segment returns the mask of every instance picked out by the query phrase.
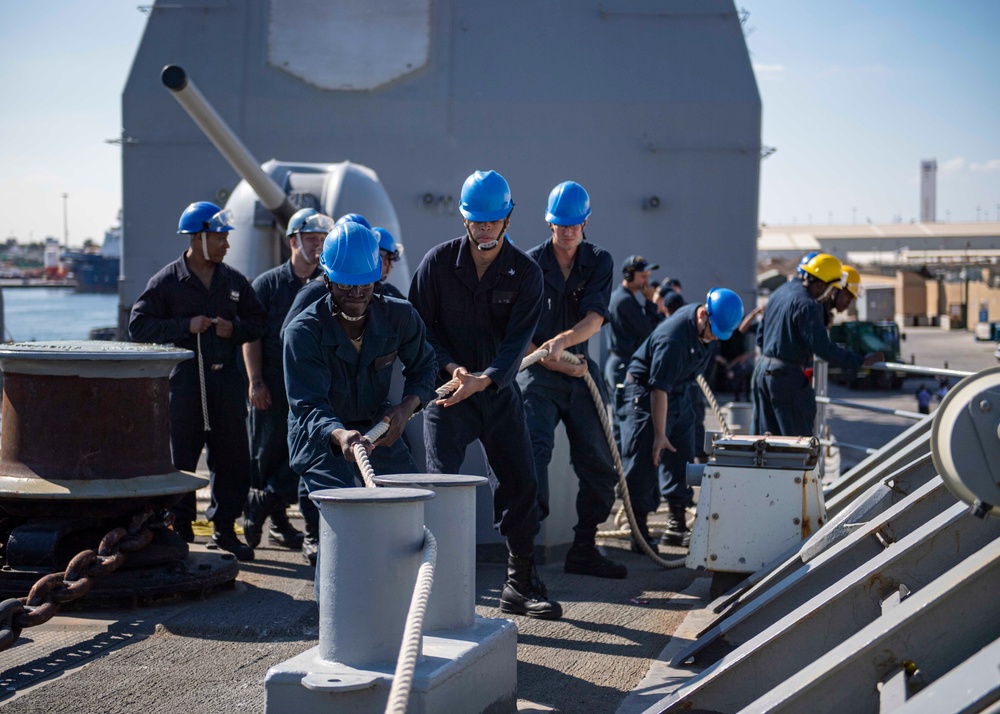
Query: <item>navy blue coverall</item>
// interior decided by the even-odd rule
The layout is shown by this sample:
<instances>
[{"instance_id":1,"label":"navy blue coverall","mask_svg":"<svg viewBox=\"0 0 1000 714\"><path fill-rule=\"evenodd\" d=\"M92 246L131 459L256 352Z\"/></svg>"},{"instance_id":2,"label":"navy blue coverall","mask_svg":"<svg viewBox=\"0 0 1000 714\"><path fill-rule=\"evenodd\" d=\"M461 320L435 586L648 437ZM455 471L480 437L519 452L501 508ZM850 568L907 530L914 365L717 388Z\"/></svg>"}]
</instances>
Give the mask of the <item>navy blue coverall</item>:
<instances>
[{"instance_id":1,"label":"navy blue coverall","mask_svg":"<svg viewBox=\"0 0 1000 714\"><path fill-rule=\"evenodd\" d=\"M380 420L392 405L387 401L394 364L398 356L404 367L404 397L414 395L423 406L434 397L436 365L433 351L426 339L424 325L415 310L407 302L389 298L374 298L370 304L360 352L354 347L332 312L332 300L329 296L304 309L284 330L284 362L289 411L288 443L291 467L302 476L310 492L322 489L354 486L360 473L355 462L348 462L329 436L335 429L346 428L366 433ZM420 472L401 438L391 446L378 446L369 454L371 464L377 474L414 473Z\"/></svg>"},{"instance_id":2,"label":"navy blue coverall","mask_svg":"<svg viewBox=\"0 0 1000 714\"><path fill-rule=\"evenodd\" d=\"M685 465L694 459L695 412L690 398L689 387L699 373L703 372L713 353L712 345L699 340L696 313L698 304L684 305L659 325L637 349L628 367L625 388L625 404L621 413L623 448L623 462L630 494L635 511L642 514L655 512L662 496L674 509L687 507L692 495L686 484ZM659 468L652 465L652 450L654 436L651 409L651 393L655 388L668 394L666 436L677 451L662 450Z\"/></svg>"},{"instance_id":3,"label":"navy blue coverall","mask_svg":"<svg viewBox=\"0 0 1000 714\"><path fill-rule=\"evenodd\" d=\"M804 371L813 361L814 354L833 365L849 370L857 370L864 360L862 356L840 347L831 341L824 322L824 309L809 293L807 288L800 280L792 280L777 288L768 301L758 332L758 344L762 349L762 355L755 365L751 390L753 409L751 433L790 436L814 436L816 412L815 391Z\"/></svg>"},{"instance_id":4,"label":"navy blue coverall","mask_svg":"<svg viewBox=\"0 0 1000 714\"><path fill-rule=\"evenodd\" d=\"M624 388L619 389L616 385L623 385L627 367L636 349L644 341L663 318L654 302L647 300L640 304L635 295L627 290L624 286L620 285L611 293L608 307L610 331L610 348L604 369L604 380L613 400L615 416L621 411L624 404ZM616 418L614 425L615 438L621 452L620 421Z\"/></svg>"},{"instance_id":5,"label":"navy blue coverall","mask_svg":"<svg viewBox=\"0 0 1000 714\"><path fill-rule=\"evenodd\" d=\"M435 350L442 383L451 377L443 369L453 362L472 372L490 376L493 385L450 407L429 404L424 415L424 435L428 473L458 473L468 444L479 438L498 484L494 493L494 520L514 556L532 557L533 540L539 529L536 478L521 393L514 381L520 362L535 329L541 308L542 274L537 264L505 238L481 279L477 275L466 236L433 247L420 262L410 287L409 299L427 325L429 341Z\"/></svg>"},{"instance_id":6,"label":"navy blue coverall","mask_svg":"<svg viewBox=\"0 0 1000 714\"><path fill-rule=\"evenodd\" d=\"M281 328L296 296L305 283L293 272L290 260L281 265L265 272L254 280L252 286L267 316L267 332L261 339L261 376L271 396L271 407L265 410L250 409L249 426L252 462L253 466L251 484L255 488L275 492L287 505L297 500L299 476L290 468L287 442L288 404L284 380ZM318 266L309 280L322 286L322 282L315 279L321 274Z\"/></svg>"},{"instance_id":7,"label":"navy blue coverall","mask_svg":"<svg viewBox=\"0 0 1000 714\"><path fill-rule=\"evenodd\" d=\"M153 276L133 307L129 324L129 337L136 342L170 343L198 353L200 336L190 333L190 319L195 316L220 317L233 322L233 335L227 339L218 337L214 326L200 335L210 431L206 431L203 418L198 361L196 357L175 365L170 377L171 454L174 466L180 470L195 471L203 447L207 447L207 462L210 472L211 501L205 516L225 529L242 513L249 489L251 467L246 425L246 381L239 345L261 338L267 329L267 317L247 279L238 271L224 263L217 264L209 288L195 275L190 272L183 255ZM174 510L178 521L193 521L196 514L195 493L184 496Z\"/></svg>"},{"instance_id":8,"label":"navy blue coverall","mask_svg":"<svg viewBox=\"0 0 1000 714\"><path fill-rule=\"evenodd\" d=\"M614 502L614 488L617 478L615 466L593 398L583 379L552 371L539 363L517 374L517 382L522 391L538 481L539 521L549 514L548 468L554 445L555 428L560 421L564 423L569 441L571 462L580 484L576 502L578 520L574 531L591 536L609 515ZM542 311L531 342L538 346L574 326L592 311L607 320L614 266L610 253L586 241L579 244L570 275L565 280L550 241L527 251L543 271ZM587 341L566 349L587 362L589 371L606 402L606 396L596 363L587 357Z\"/></svg>"}]
</instances>

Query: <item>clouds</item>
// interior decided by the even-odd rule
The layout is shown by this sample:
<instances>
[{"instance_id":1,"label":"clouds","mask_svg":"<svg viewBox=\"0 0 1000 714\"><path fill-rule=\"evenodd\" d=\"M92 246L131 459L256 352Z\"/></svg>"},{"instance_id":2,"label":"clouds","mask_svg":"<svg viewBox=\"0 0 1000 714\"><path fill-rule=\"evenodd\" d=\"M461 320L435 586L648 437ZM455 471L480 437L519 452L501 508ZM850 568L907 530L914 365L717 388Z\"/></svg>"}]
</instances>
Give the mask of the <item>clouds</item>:
<instances>
[{"instance_id":1,"label":"clouds","mask_svg":"<svg viewBox=\"0 0 1000 714\"><path fill-rule=\"evenodd\" d=\"M969 166L970 171L986 173L991 173L1000 171L1000 159L992 159L982 163L970 163Z\"/></svg>"},{"instance_id":2,"label":"clouds","mask_svg":"<svg viewBox=\"0 0 1000 714\"><path fill-rule=\"evenodd\" d=\"M994 173L1000 172L1000 159L992 159L980 162L967 162L963 156L958 156L944 162L939 165L939 175L945 178L949 178L964 174L968 172L983 174Z\"/></svg>"},{"instance_id":3,"label":"clouds","mask_svg":"<svg viewBox=\"0 0 1000 714\"><path fill-rule=\"evenodd\" d=\"M752 67L756 76L761 79L774 79L781 78L786 73L786 67L782 64L777 64L753 63Z\"/></svg>"}]
</instances>

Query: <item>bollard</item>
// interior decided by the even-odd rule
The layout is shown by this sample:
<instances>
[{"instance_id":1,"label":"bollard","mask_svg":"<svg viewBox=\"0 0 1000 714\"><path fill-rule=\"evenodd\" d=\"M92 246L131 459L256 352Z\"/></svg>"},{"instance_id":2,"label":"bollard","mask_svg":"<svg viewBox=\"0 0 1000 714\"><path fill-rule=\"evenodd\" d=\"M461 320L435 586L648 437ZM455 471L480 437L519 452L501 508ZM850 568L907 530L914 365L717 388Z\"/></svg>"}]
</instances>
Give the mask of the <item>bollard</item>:
<instances>
[{"instance_id":1,"label":"bollard","mask_svg":"<svg viewBox=\"0 0 1000 714\"><path fill-rule=\"evenodd\" d=\"M379 486L430 489L437 496L425 505L425 524L434 534L438 543L438 566L424 621L424 632L472 627L475 618L476 488L489 482L486 478L478 476L431 474L399 474L376 477L375 481Z\"/></svg>"},{"instance_id":2,"label":"bollard","mask_svg":"<svg viewBox=\"0 0 1000 714\"><path fill-rule=\"evenodd\" d=\"M320 509L320 556L317 569L319 600L319 659L326 663L337 663L357 668L395 662L399 652L411 596L422 555L424 515L424 501L434 498L434 493L428 490L392 488L345 488L315 491L310 496Z\"/></svg>"},{"instance_id":3,"label":"bollard","mask_svg":"<svg viewBox=\"0 0 1000 714\"><path fill-rule=\"evenodd\" d=\"M170 451L169 374L176 364L194 356L191 351L171 346L102 341L58 341L0 345L0 367L4 374L0 457L0 596L20 597L32 587L40 574L59 572L80 551L96 548L102 537L114 528L127 526L134 513L169 508L182 496L207 484L207 478L174 469ZM239 570L234 556L190 547L170 529L154 528L149 545L128 554L125 564L112 574L93 580L88 601L171 596L184 591L200 591L234 580Z\"/></svg>"},{"instance_id":4,"label":"bollard","mask_svg":"<svg viewBox=\"0 0 1000 714\"><path fill-rule=\"evenodd\" d=\"M407 711L415 713L448 712L515 712L517 708L517 629L512 621L477 617L474 610L475 487L486 480L480 477L426 475L421 474L378 478L389 487L322 490L310 494L322 513L318 570L320 617L319 645L271 668L265 678L266 714L348 711L358 714L383 714L386 706L422 553L424 520L438 542L438 561L424 625L421 654L416 663ZM432 487L436 491L417 489L416 485Z\"/></svg>"}]
</instances>

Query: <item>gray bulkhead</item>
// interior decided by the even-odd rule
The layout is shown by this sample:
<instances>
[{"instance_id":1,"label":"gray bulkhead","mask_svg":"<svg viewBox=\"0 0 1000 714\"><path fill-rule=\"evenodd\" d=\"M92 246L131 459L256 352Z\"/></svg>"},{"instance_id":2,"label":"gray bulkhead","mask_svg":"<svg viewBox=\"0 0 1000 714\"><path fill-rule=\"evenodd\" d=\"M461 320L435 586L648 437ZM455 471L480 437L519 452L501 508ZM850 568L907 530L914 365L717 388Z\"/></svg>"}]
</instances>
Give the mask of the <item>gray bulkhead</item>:
<instances>
[{"instance_id":1,"label":"gray bulkhead","mask_svg":"<svg viewBox=\"0 0 1000 714\"><path fill-rule=\"evenodd\" d=\"M123 94L123 252L120 315L122 321L150 276L184 249L185 241L174 234L179 213L192 200L225 201L240 179L159 82L162 66L181 64L258 160L320 163L349 161L374 169L393 203L409 268L414 268L428 248L463 231L457 205L463 179L475 169L495 168L509 180L516 205L509 234L520 248L530 248L548 237L543 215L549 189L563 180L577 180L589 190L594 210L586 233L621 262L627 254L642 253L663 266L654 277L679 276L692 300L714 285L730 286L753 305L759 170L761 104L736 9L731 0L578 0L492 3L449 0L172 0L154 4ZM251 274L253 265L240 265L239 232L232 234L231 262Z\"/></svg>"}]
</instances>

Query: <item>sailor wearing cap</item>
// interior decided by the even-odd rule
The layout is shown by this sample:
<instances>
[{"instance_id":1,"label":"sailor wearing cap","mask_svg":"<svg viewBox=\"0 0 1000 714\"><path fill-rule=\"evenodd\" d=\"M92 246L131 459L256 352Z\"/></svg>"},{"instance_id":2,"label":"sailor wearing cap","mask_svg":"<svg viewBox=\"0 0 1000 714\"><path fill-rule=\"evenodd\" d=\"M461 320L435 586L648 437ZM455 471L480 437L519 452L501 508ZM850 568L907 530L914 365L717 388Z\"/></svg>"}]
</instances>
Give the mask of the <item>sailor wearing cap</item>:
<instances>
[{"instance_id":1,"label":"sailor wearing cap","mask_svg":"<svg viewBox=\"0 0 1000 714\"><path fill-rule=\"evenodd\" d=\"M536 572L533 541L539 530L536 476L522 398L515 377L538 321L541 308L542 276L539 266L508 240L507 231L514 206L508 182L496 171L476 171L464 181L459 209L464 220L464 235L433 247L423 258L410 284L409 299L427 325L429 340L436 351L441 380L458 379L461 385L449 396L428 406L424 415L424 439L429 473L459 473L467 446L478 439L498 482L494 492L494 520L509 549L507 579L500 594L501 611L544 619L558 619L563 612L558 602L550 599Z\"/></svg>"},{"instance_id":2,"label":"sailor wearing cap","mask_svg":"<svg viewBox=\"0 0 1000 714\"><path fill-rule=\"evenodd\" d=\"M636 349L649 335L662 318L656 303L646 298L645 293L650 283L650 273L660 267L642 256L631 255L625 259L621 269L623 277L619 286L611 293L608 312L610 347L604 370L605 381L613 400L615 416L619 413L623 403L623 388L626 368ZM621 452L620 425L617 417L614 422L615 438Z\"/></svg>"},{"instance_id":3,"label":"sailor wearing cap","mask_svg":"<svg viewBox=\"0 0 1000 714\"><path fill-rule=\"evenodd\" d=\"M188 235L191 243L182 255L153 276L133 307L129 323L129 337L136 342L172 343L196 353L199 358L178 363L170 377L171 454L175 468L195 472L202 450L206 447L211 479L211 502L205 513L214 526L213 540L219 548L233 553L239 560L253 560L253 549L237 538L234 521L243 511L249 489L251 464L246 423L247 411L245 385L239 345L260 339L267 330L267 317L246 277L223 262L228 249L228 234L232 229L229 212L209 202L195 202L182 213L177 233ZM192 491L174 507L175 529L188 543L195 539L191 524L196 517L196 499Z\"/></svg>"},{"instance_id":4,"label":"sailor wearing cap","mask_svg":"<svg viewBox=\"0 0 1000 714\"><path fill-rule=\"evenodd\" d=\"M549 513L549 466L554 448L556 426L563 423L569 442L570 460L580 488L575 500L578 519L574 529L574 542L565 559L565 572L608 578L625 578L627 567L605 557L596 547L595 538L599 525L607 519L614 504L617 475L612 454L603 433L600 416L583 376L590 373L603 397L597 365L587 357L588 339L599 331L608 316L607 306L614 279L614 262L610 253L587 240L584 231L591 212L589 195L580 184L568 180L553 188L545 215L550 231L549 239L527 252L543 271L542 313L527 352L543 347L549 353L543 360L518 373L517 381L522 391L538 481L540 520ZM583 363L573 365L561 358L564 351L574 355Z\"/></svg>"},{"instance_id":5,"label":"sailor wearing cap","mask_svg":"<svg viewBox=\"0 0 1000 714\"><path fill-rule=\"evenodd\" d=\"M715 340L729 338L743 316L742 300L733 291L723 288L712 288L702 304L689 304L679 309L659 325L639 347L628 366L625 389L625 405L620 416L622 422L623 462L639 533L632 536L650 540L647 524L648 513L656 511L661 495L668 501L671 517L661 543L672 545L687 545L691 536L685 522L685 510L691 498L690 488L686 486L685 467L694 457L695 412L690 397L690 385L703 370L714 353L711 343ZM637 542L632 549L640 550Z\"/></svg>"},{"instance_id":6,"label":"sailor wearing cap","mask_svg":"<svg viewBox=\"0 0 1000 714\"><path fill-rule=\"evenodd\" d=\"M368 451L372 467L378 474L413 473L418 470L401 436L408 419L434 397L434 352L426 340L424 324L410 305L403 301L375 298L375 286L383 272L376 234L358 222L343 222L327 235L320 260L328 295L305 308L284 330L284 366L289 408L289 440L290 464L302 477L309 491L353 486L358 475L353 448L360 444ZM399 404L391 404L388 399L392 369L397 356L404 366L405 383ZM373 443L363 436L380 421L390 422L387 432Z\"/></svg>"}]
</instances>

